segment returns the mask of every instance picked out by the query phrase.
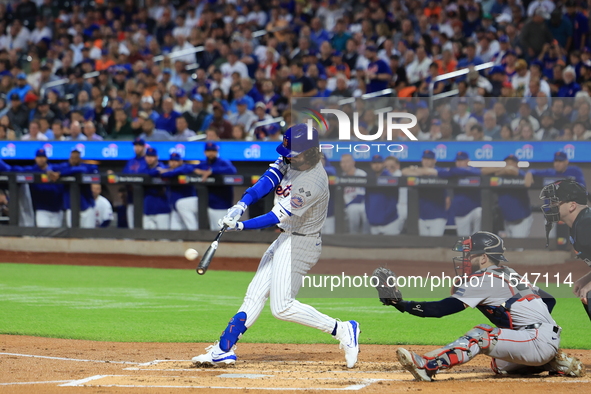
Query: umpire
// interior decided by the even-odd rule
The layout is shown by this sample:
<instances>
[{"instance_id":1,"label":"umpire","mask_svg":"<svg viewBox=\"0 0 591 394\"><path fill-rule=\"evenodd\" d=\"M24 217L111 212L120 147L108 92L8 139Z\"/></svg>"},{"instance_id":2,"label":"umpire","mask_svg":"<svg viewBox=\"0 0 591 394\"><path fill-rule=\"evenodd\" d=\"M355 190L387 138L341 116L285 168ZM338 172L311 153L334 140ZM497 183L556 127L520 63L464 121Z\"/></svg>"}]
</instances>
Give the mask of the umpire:
<instances>
[{"instance_id":1,"label":"umpire","mask_svg":"<svg viewBox=\"0 0 591 394\"><path fill-rule=\"evenodd\" d=\"M562 221L570 228L570 240L577 254L578 258L583 260L591 268L591 210L587 205L587 192L583 186L573 180L567 179L563 179L545 186L540 193L540 199L546 200L546 204L541 207L547 222L547 233L555 222ZM575 282L573 291L576 296L580 298L590 319L591 319L591 307L588 301L591 296L591 271Z\"/></svg>"}]
</instances>

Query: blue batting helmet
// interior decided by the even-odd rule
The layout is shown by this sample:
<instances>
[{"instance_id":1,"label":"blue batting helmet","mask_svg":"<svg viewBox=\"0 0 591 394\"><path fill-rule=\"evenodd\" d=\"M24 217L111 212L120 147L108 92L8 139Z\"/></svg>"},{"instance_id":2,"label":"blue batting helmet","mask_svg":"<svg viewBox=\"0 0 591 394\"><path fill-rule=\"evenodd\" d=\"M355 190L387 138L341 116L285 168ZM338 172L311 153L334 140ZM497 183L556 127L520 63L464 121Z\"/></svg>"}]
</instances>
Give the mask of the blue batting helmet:
<instances>
[{"instance_id":1,"label":"blue batting helmet","mask_svg":"<svg viewBox=\"0 0 591 394\"><path fill-rule=\"evenodd\" d=\"M282 157L290 158L296 156L305 151L311 148L319 148L319 140L318 131L314 128L311 129L311 136L308 136L308 126L302 123L290 127L285 133L283 137L283 142L275 149Z\"/></svg>"}]
</instances>

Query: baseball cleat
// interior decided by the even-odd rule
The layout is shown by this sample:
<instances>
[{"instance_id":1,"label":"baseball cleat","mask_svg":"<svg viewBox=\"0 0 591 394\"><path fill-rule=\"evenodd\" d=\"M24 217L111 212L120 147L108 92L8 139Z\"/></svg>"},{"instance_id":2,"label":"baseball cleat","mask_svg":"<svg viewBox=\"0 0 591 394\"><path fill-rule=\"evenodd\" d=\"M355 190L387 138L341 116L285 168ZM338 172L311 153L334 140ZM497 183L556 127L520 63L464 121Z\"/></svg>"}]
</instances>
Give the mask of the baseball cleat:
<instances>
[{"instance_id":1,"label":"baseball cleat","mask_svg":"<svg viewBox=\"0 0 591 394\"><path fill-rule=\"evenodd\" d=\"M338 322L337 334L333 337L340 341L339 348L344 349L346 362L348 368L353 368L357 361L359 350L359 344L358 342L360 331L359 325L356 321Z\"/></svg>"},{"instance_id":2,"label":"baseball cleat","mask_svg":"<svg viewBox=\"0 0 591 394\"><path fill-rule=\"evenodd\" d=\"M207 367L216 366L231 365L235 364L237 358L234 352L235 347L226 352L220 349L218 341L205 349L207 353L192 358L193 364L197 367Z\"/></svg>"},{"instance_id":3,"label":"baseball cleat","mask_svg":"<svg viewBox=\"0 0 591 394\"><path fill-rule=\"evenodd\" d=\"M432 381L436 371L427 371L425 368L426 364L426 360L421 356L413 352L411 352L403 348L399 348L397 351L397 355L398 359L402 366L414 376L417 381Z\"/></svg>"},{"instance_id":4,"label":"baseball cleat","mask_svg":"<svg viewBox=\"0 0 591 394\"><path fill-rule=\"evenodd\" d=\"M554 359L547 364L552 370L551 372L554 372L560 375L572 377L581 377L585 375L585 369L584 365L580 360L573 356L570 356L561 350L558 350L557 354L555 355Z\"/></svg>"}]
</instances>

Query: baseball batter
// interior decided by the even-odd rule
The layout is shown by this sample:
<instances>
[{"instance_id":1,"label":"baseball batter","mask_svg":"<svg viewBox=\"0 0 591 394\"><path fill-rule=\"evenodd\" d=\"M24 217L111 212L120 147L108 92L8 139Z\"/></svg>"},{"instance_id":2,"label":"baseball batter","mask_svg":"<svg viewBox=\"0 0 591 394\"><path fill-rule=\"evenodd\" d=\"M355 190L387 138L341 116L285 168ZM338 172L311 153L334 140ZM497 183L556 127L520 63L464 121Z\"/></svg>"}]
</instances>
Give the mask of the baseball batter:
<instances>
[{"instance_id":1,"label":"baseball batter","mask_svg":"<svg viewBox=\"0 0 591 394\"><path fill-rule=\"evenodd\" d=\"M550 314L556 302L551 295L527 283L512 269L500 264L507 261L503 254L505 250L503 240L495 234L487 232L478 232L459 241L453 251L462 252L462 257L454 259L457 274L466 278L449 298L433 302L404 301L401 297L394 299L384 299L379 286L380 300L387 305L392 305L399 311L422 317L440 317L463 311L466 307L477 308L496 326L485 324L477 325L463 336L443 347L420 356L403 348L398 348L397 355L400 362L417 380L431 381L440 369L447 369L467 362L480 353L492 357L491 367L495 373L500 374L548 371L568 376L584 376L584 366L578 359L569 356L559 350L561 329Z\"/></svg>"},{"instance_id":2,"label":"baseball batter","mask_svg":"<svg viewBox=\"0 0 591 394\"><path fill-rule=\"evenodd\" d=\"M360 331L357 321L340 322L295 299L305 275L316 263L320 255L322 242L320 232L326 219L329 195L327 174L320 161L318 133L315 129L310 130L312 138L308 138L308 128L304 123L289 127L276 151L282 156L272 164L255 185L248 189L238 203L228 210L227 215L220 221L220 225L227 225L229 230L244 230L259 229L277 225L283 233L272 243L263 256L256 273L248 288L243 303L222 334L219 341L206 349L208 353L192 358L196 365L216 365L235 364L234 346L247 329L253 325L259 316L268 298L273 316L279 319L298 323L330 333L338 340L345 351L347 367L355 367L359 350L358 339ZM242 222L238 221L248 206L271 192L275 191L275 204L272 210L266 214Z\"/></svg>"}]
</instances>

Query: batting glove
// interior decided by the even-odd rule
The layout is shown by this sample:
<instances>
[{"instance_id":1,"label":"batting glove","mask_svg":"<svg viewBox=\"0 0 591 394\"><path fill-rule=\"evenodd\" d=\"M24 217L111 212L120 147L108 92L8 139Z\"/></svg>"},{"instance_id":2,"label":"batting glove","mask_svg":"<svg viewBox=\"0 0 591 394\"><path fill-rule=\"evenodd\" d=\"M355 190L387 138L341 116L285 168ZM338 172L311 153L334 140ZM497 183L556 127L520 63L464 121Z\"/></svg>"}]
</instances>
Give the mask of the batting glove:
<instances>
[{"instance_id":1,"label":"batting glove","mask_svg":"<svg viewBox=\"0 0 591 394\"><path fill-rule=\"evenodd\" d=\"M241 222L229 220L228 220L224 219L220 219L218 222L219 227L221 228L225 225L227 225L228 226L227 231L239 231L243 230L244 226L245 225Z\"/></svg>"},{"instance_id":2,"label":"batting glove","mask_svg":"<svg viewBox=\"0 0 591 394\"><path fill-rule=\"evenodd\" d=\"M235 205L233 207L229 208L226 214L223 219L233 221L234 223L238 221L243 214L244 212L247 208L246 204L240 201Z\"/></svg>"}]
</instances>

